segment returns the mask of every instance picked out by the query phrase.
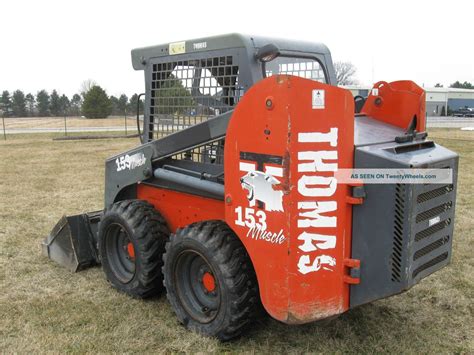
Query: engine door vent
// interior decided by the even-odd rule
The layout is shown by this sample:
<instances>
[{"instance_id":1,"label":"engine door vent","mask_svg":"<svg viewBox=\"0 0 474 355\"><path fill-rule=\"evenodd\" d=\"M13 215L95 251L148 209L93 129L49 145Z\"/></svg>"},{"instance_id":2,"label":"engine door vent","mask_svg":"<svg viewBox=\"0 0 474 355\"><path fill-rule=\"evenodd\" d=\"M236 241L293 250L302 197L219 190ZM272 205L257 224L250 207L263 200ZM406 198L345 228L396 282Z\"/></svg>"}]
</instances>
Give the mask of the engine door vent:
<instances>
[{"instance_id":1,"label":"engine door vent","mask_svg":"<svg viewBox=\"0 0 474 355\"><path fill-rule=\"evenodd\" d=\"M445 220L419 232L415 234L415 241L418 242L430 236L435 233L440 231L451 224L451 219L449 218Z\"/></svg>"},{"instance_id":2,"label":"engine door vent","mask_svg":"<svg viewBox=\"0 0 474 355\"><path fill-rule=\"evenodd\" d=\"M435 241L436 242L431 243L415 252L413 259L414 260L416 260L425 255L430 253L435 250L447 243L450 239L450 235L446 236Z\"/></svg>"},{"instance_id":3,"label":"engine door vent","mask_svg":"<svg viewBox=\"0 0 474 355\"><path fill-rule=\"evenodd\" d=\"M446 185L433 190L422 193L417 197L417 202L420 203L425 202L437 197L441 196L450 192L453 190L453 186L451 183L450 185Z\"/></svg>"},{"instance_id":4,"label":"engine door vent","mask_svg":"<svg viewBox=\"0 0 474 355\"><path fill-rule=\"evenodd\" d=\"M426 211L419 213L416 217L416 222L418 223L425 220L435 217L448 210L452 207L452 203L451 201L442 204Z\"/></svg>"},{"instance_id":5,"label":"engine door vent","mask_svg":"<svg viewBox=\"0 0 474 355\"><path fill-rule=\"evenodd\" d=\"M392 278L391 278L393 282L400 282L401 276L402 261L404 228L405 200L404 196L405 192L404 185L402 184L397 184L396 188L395 203L394 227L393 234L392 261L391 267L392 271Z\"/></svg>"},{"instance_id":6,"label":"engine door vent","mask_svg":"<svg viewBox=\"0 0 474 355\"><path fill-rule=\"evenodd\" d=\"M420 274L421 272L434 266L440 263L448 258L449 252L444 252L446 253L441 254L438 256L423 264L413 271L412 278L414 278Z\"/></svg>"}]
</instances>

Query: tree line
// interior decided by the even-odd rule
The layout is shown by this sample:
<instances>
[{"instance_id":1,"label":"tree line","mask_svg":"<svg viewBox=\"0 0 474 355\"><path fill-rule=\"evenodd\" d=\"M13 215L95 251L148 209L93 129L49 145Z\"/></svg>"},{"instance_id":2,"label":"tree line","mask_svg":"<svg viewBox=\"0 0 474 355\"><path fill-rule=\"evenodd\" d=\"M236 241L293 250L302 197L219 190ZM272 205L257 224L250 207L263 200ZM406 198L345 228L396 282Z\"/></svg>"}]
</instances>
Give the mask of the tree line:
<instances>
[{"instance_id":1,"label":"tree line","mask_svg":"<svg viewBox=\"0 0 474 355\"><path fill-rule=\"evenodd\" d=\"M457 81L449 85L449 88L455 88L470 89L474 89L474 85L472 83L465 81L462 83L459 81ZM441 88L444 86L442 84L438 83L434 86L436 87Z\"/></svg>"},{"instance_id":2,"label":"tree line","mask_svg":"<svg viewBox=\"0 0 474 355\"><path fill-rule=\"evenodd\" d=\"M57 90L53 90L50 94L47 90L40 90L35 95L31 93L26 94L21 90L16 90L11 93L7 90L3 91L0 98L0 111L3 111L4 117L51 117L74 116L84 116L88 118L105 118L110 115L135 115L138 98L137 94L132 95L129 99L128 95L122 94L118 97L114 96L108 96L105 91L98 85L93 83L79 94L77 93L70 98L64 94L60 95ZM140 104L140 111L144 110L142 101Z\"/></svg>"}]
</instances>

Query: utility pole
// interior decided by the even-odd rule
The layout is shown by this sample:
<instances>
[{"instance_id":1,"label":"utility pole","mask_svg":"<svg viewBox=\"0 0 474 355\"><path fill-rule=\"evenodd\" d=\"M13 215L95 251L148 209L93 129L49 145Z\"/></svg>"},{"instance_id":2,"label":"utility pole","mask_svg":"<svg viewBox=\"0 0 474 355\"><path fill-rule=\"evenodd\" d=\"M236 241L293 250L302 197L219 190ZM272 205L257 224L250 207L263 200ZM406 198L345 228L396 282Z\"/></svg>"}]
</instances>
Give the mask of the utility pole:
<instances>
[{"instance_id":1,"label":"utility pole","mask_svg":"<svg viewBox=\"0 0 474 355\"><path fill-rule=\"evenodd\" d=\"M125 109L124 113L125 113L124 117L125 127L125 135L127 135L127 110Z\"/></svg>"},{"instance_id":2,"label":"utility pole","mask_svg":"<svg viewBox=\"0 0 474 355\"><path fill-rule=\"evenodd\" d=\"M5 121L5 107L0 107L0 110L2 114L2 118L3 132L4 140L6 140L6 136Z\"/></svg>"},{"instance_id":3,"label":"utility pole","mask_svg":"<svg viewBox=\"0 0 474 355\"><path fill-rule=\"evenodd\" d=\"M5 118L3 113L2 116L3 130L4 140L6 140L6 135L5 124L5 120L4 120Z\"/></svg>"}]
</instances>

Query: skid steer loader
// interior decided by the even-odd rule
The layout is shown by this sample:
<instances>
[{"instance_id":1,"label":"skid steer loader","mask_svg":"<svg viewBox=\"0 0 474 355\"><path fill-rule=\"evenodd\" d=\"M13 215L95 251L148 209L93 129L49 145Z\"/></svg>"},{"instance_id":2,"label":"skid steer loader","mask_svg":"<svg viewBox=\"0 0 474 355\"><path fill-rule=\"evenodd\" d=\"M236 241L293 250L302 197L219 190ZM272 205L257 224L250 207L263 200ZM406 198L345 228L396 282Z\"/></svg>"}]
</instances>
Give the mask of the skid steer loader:
<instances>
[{"instance_id":1,"label":"skid steer loader","mask_svg":"<svg viewBox=\"0 0 474 355\"><path fill-rule=\"evenodd\" d=\"M301 324L337 315L357 306L406 291L422 279L447 265L451 259L458 161L458 155L426 138L425 92L412 81L377 82L367 97L353 97L350 91L337 87L331 56L327 47L321 44L231 34L136 49L132 51L133 68L144 71L146 93L144 122L140 132L141 144L105 161L105 210L62 218L43 243L44 254L73 272L100 263L111 286L134 297L148 297L165 291L179 321L192 330L224 340L238 336L255 318L261 306L273 318L289 324ZM452 171L452 182L444 184L365 184L359 180L348 182L336 181L337 170L352 168L440 168Z\"/></svg>"}]
</instances>

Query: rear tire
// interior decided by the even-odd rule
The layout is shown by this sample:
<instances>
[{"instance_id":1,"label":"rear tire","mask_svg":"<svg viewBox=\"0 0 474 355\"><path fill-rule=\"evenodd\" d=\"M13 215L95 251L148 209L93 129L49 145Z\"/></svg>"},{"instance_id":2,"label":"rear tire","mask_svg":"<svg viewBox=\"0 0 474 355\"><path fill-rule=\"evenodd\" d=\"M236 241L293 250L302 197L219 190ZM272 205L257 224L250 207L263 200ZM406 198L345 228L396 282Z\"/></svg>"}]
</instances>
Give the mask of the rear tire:
<instances>
[{"instance_id":1,"label":"rear tire","mask_svg":"<svg viewBox=\"0 0 474 355\"><path fill-rule=\"evenodd\" d=\"M240 335L255 319L259 313L260 300L258 290L258 286L252 263L241 241L225 223L220 221L208 221L193 224L182 229L178 229L166 245L163 271L167 297L173 308L180 322L190 329L207 336L213 336L223 341L229 340Z\"/></svg>"},{"instance_id":2,"label":"rear tire","mask_svg":"<svg viewBox=\"0 0 474 355\"><path fill-rule=\"evenodd\" d=\"M162 258L169 235L169 231L163 218L148 202L140 200L124 200L116 203L106 210L99 226L99 250L102 266L107 279L113 287L133 297L144 298L153 296L163 291Z\"/></svg>"}]
</instances>

